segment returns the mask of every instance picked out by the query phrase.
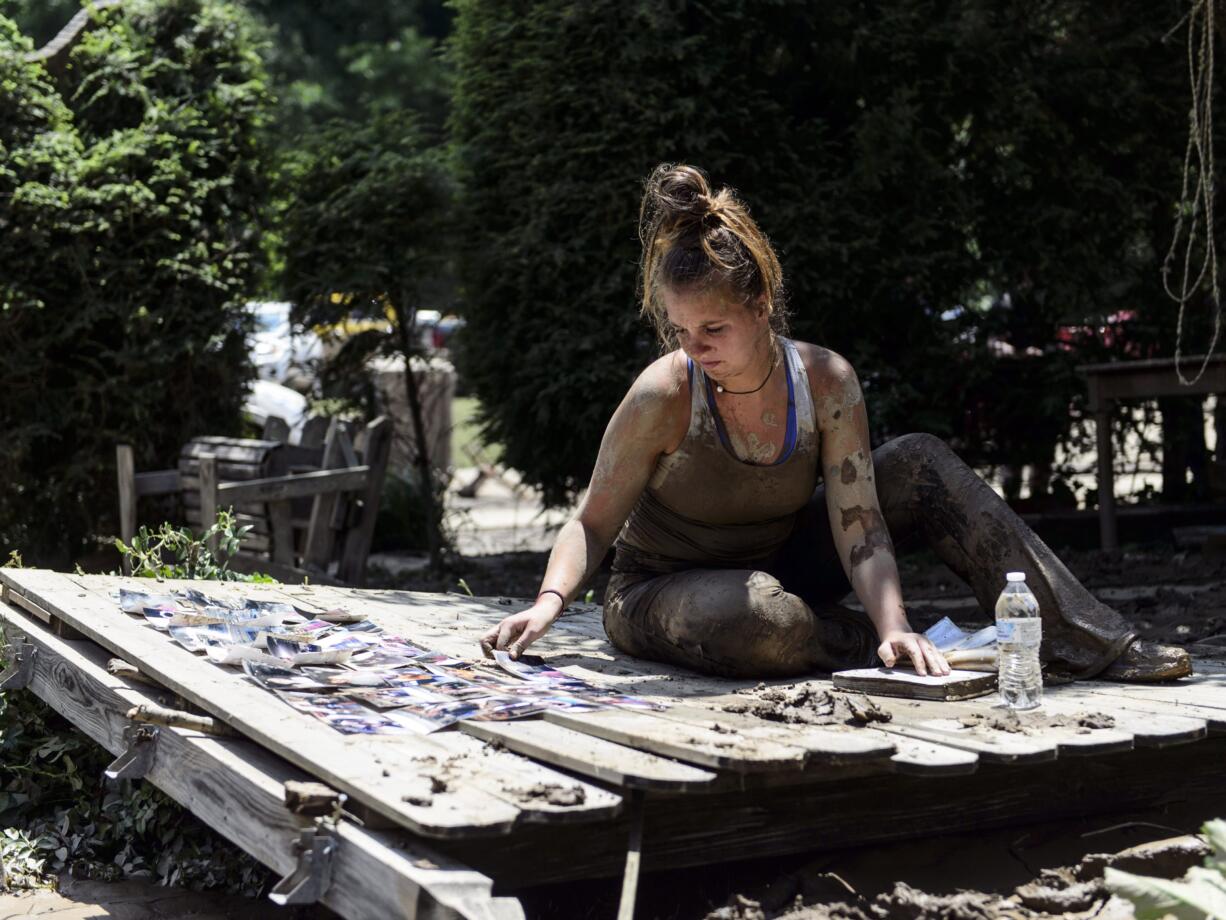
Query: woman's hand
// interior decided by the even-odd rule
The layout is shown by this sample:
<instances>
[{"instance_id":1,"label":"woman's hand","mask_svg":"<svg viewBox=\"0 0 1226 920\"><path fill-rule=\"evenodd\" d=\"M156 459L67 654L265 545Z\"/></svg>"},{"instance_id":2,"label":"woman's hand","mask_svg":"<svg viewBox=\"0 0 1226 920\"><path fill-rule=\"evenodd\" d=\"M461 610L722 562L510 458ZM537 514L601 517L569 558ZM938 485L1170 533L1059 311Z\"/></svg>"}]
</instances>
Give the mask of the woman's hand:
<instances>
[{"instance_id":1,"label":"woman's hand","mask_svg":"<svg viewBox=\"0 0 1226 920\"><path fill-rule=\"evenodd\" d=\"M950 668L943 655L925 635L902 629L892 629L883 634L877 654L887 667L894 667L900 655L907 655L920 676L930 674L942 676L950 674Z\"/></svg>"},{"instance_id":2,"label":"woman's hand","mask_svg":"<svg viewBox=\"0 0 1226 920\"><path fill-rule=\"evenodd\" d=\"M549 592L541 596L532 607L527 610L507 616L481 638L481 646L486 657L493 657L494 650L506 650L512 659L518 659L526 648L545 633L562 612L563 604L556 594Z\"/></svg>"}]
</instances>

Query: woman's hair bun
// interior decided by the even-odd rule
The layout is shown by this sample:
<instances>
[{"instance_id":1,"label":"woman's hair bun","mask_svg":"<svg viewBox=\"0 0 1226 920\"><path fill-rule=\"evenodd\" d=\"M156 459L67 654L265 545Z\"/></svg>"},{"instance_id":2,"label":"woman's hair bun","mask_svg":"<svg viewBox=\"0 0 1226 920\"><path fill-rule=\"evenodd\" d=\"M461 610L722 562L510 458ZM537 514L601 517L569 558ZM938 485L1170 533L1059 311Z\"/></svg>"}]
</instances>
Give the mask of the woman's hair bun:
<instances>
[{"instance_id":1,"label":"woman's hair bun","mask_svg":"<svg viewBox=\"0 0 1226 920\"><path fill-rule=\"evenodd\" d=\"M698 226L711 211L713 202L708 178L702 170L692 166L681 164L660 164L648 179L644 201L657 228L670 235L689 225Z\"/></svg>"}]
</instances>

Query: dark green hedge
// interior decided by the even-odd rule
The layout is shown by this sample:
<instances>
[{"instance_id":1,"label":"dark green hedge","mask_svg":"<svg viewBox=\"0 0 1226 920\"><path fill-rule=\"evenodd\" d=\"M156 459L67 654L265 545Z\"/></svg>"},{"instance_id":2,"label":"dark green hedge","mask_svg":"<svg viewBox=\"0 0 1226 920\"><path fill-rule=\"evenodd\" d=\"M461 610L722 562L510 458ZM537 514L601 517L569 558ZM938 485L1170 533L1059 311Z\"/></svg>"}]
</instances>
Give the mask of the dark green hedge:
<instances>
[{"instance_id":1,"label":"dark green hedge","mask_svg":"<svg viewBox=\"0 0 1226 920\"><path fill-rule=\"evenodd\" d=\"M822 342L852 357L866 383L877 438L918 428L949 437L970 454L1023 462L1028 446L1016 431L1041 420L1046 441L1067 433L1068 408L1081 386L1067 366L1080 359L1053 347L1057 322L1079 322L1126 307L1169 313L1158 292L1157 263L1177 190L1186 102L1183 46L1161 40L1187 4L1053 0L912 0L822 4L798 0L708 0L704 3L607 0L456 0L454 129L466 208L463 283L469 324L461 344L462 369L485 407L488 434L505 445L505 459L557 499L586 481L603 426L626 386L657 349L635 314L636 210L642 180L657 162L681 160L704 166L716 181L739 188L782 253L797 335ZM1052 373L1005 374L1040 386L1009 415L992 401L1000 370L985 343L1007 313L1010 327L1028 326ZM985 310L995 294L1011 292L1013 310Z\"/></svg>"},{"instance_id":2,"label":"dark green hedge","mask_svg":"<svg viewBox=\"0 0 1226 920\"><path fill-rule=\"evenodd\" d=\"M113 462L116 441L135 445L139 466L171 465L182 443L196 434L234 432L249 372L244 339L247 322L242 306L256 271L260 215L266 187L258 133L267 102L254 40L242 10L220 0L134 0L96 25L72 52L69 68L58 85L20 55L30 46L9 21L0 19L0 397L3 401L4 436L0 448L0 550L22 550L27 562L63 566L112 524L116 502Z\"/></svg>"}]
</instances>

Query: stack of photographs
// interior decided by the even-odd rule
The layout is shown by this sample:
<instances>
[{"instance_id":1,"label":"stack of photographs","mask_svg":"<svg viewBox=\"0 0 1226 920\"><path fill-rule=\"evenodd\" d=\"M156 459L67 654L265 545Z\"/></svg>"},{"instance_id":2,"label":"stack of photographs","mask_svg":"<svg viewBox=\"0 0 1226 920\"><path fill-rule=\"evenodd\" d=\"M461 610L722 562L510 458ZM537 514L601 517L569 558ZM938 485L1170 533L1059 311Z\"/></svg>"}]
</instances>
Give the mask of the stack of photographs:
<instances>
[{"instance_id":1,"label":"stack of photographs","mask_svg":"<svg viewBox=\"0 0 1226 920\"><path fill-rule=\"evenodd\" d=\"M117 595L122 610L165 632L187 650L205 655L215 664L241 667L249 680L280 697L295 710L315 717L344 734L387 735L434 732L462 720L502 721L536 715L547 710L582 712L613 707L646 710L665 709L663 705L639 698L617 694L551 668L513 660L504 652L495 652L494 661L466 661L420 647L403 638L384 634L375 623L344 611L330 611L323 619L286 603L251 600L220 601L193 590L167 594L149 594L124 589Z\"/></svg>"}]
</instances>

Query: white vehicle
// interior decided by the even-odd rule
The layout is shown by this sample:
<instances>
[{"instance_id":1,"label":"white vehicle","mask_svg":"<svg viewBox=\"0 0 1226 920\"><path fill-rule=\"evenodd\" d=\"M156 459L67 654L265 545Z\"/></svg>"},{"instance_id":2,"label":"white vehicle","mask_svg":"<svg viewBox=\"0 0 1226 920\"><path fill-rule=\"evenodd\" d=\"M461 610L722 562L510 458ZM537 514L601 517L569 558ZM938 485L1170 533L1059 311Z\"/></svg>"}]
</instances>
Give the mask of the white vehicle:
<instances>
[{"instance_id":1,"label":"white vehicle","mask_svg":"<svg viewBox=\"0 0 1226 920\"><path fill-rule=\"evenodd\" d=\"M255 330L250 340L250 355L260 379L291 386L299 390L310 389L314 382L318 363L323 356L323 348L319 337L309 330L295 331L290 318L292 305L287 302L249 302L246 307L255 319Z\"/></svg>"},{"instance_id":2,"label":"white vehicle","mask_svg":"<svg viewBox=\"0 0 1226 920\"><path fill-rule=\"evenodd\" d=\"M267 380L257 379L252 384L243 407L244 416L258 428L262 428L270 416L275 416L284 420L290 427L289 443L297 443L308 414L308 401L302 394L282 385Z\"/></svg>"}]
</instances>

